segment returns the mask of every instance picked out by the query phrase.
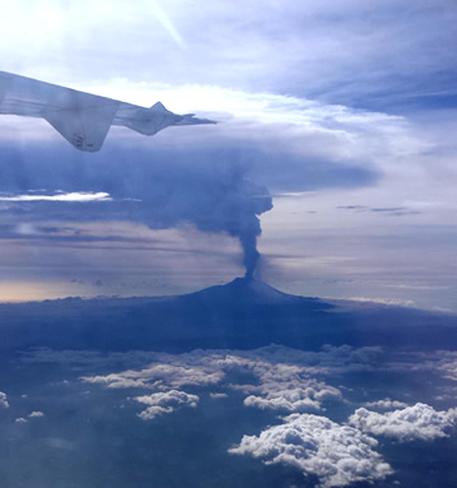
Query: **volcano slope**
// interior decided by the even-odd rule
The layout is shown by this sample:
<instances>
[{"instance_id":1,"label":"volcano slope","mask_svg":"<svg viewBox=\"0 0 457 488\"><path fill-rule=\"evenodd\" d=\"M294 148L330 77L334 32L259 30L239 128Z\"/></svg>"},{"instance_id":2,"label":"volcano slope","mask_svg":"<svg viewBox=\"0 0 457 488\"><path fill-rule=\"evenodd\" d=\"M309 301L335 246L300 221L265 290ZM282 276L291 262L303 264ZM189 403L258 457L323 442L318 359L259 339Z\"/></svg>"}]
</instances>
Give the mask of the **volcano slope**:
<instances>
[{"instance_id":1,"label":"volcano slope","mask_svg":"<svg viewBox=\"0 0 457 488\"><path fill-rule=\"evenodd\" d=\"M307 350L319 349L323 344L360 346L376 345L420 348L448 348L457 343L457 315L372 303L360 303L348 301L325 301L321 299L289 295L255 279L238 278L227 284L211 287L194 293L171 297L100 298L96 299L70 298L18 304L1 304L0 308L2 340L0 350L10 351L33 347L47 347L61 349L91 349L111 351L146 350L177 352L201 348L226 348L249 349L274 343Z\"/></svg>"}]
</instances>

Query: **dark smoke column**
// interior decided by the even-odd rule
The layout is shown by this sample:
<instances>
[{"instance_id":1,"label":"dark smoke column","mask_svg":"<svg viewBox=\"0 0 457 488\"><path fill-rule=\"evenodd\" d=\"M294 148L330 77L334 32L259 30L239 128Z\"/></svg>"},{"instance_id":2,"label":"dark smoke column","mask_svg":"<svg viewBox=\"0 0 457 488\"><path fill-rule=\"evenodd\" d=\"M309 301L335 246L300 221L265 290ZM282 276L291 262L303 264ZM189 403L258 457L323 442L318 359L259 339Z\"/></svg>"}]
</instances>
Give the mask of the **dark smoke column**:
<instances>
[{"instance_id":1,"label":"dark smoke column","mask_svg":"<svg viewBox=\"0 0 457 488\"><path fill-rule=\"evenodd\" d=\"M240 204L233 208L235 220L234 219L235 226L229 232L238 237L243 251L243 263L245 267L245 279L252 279L254 275L260 255L257 249L257 239L261 234L261 228L259 215L273 208L272 200L271 196L266 188L255 184L247 180L242 180L238 190L238 198L233 200Z\"/></svg>"},{"instance_id":2,"label":"dark smoke column","mask_svg":"<svg viewBox=\"0 0 457 488\"><path fill-rule=\"evenodd\" d=\"M252 279L257 266L260 255L257 249L257 237L260 233L258 234L247 233L247 235L241 234L239 238L243 251L243 263L245 267L245 279Z\"/></svg>"}]
</instances>

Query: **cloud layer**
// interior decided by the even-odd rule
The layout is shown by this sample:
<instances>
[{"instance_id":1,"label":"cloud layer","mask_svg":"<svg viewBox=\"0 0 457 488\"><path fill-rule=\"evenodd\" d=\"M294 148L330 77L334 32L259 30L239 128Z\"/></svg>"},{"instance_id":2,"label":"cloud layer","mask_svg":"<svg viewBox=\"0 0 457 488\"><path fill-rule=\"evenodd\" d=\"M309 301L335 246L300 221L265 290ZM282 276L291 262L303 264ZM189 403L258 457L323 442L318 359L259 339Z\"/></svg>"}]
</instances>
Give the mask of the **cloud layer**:
<instances>
[{"instance_id":1,"label":"cloud layer","mask_svg":"<svg viewBox=\"0 0 457 488\"><path fill-rule=\"evenodd\" d=\"M303 475L318 478L321 487L348 486L357 482L373 482L387 479L398 468L390 457L385 441L390 440L403 443L428 442L455 435L457 416L455 405L455 378L448 373L453 370L456 355L455 351L423 351L402 350L387 351L380 347L325 346L320 351L304 351L277 345L251 350L196 350L180 354L138 351L103 354L93 351L68 351L34 350L22 354L26 365L55 364L73 371L86 373L76 383L108 389L120 406L129 400L142 407L136 414L142 420L154 420L151 429L161 418L182 410L182 414L192 416L200 404L226 399L232 409L237 402L240 408L259 409L258 418L262 420L256 433L242 434L227 451L232 454L249 456L268 464L281 464L299 470ZM435 380L436 388L426 392L431 404L418 400L417 381L425 375ZM452 406L439 409L435 406L443 403ZM379 375L386 380L380 383ZM403 385L399 392L397 384Z\"/></svg>"}]
</instances>

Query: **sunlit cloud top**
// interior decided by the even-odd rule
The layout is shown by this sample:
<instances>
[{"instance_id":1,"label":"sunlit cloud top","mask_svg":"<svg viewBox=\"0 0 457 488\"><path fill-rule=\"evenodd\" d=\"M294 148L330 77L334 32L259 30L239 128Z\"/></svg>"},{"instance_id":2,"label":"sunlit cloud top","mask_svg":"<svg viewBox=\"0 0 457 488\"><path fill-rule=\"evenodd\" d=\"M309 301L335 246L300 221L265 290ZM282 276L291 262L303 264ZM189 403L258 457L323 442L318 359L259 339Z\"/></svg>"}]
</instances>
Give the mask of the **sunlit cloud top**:
<instances>
[{"instance_id":1,"label":"sunlit cloud top","mask_svg":"<svg viewBox=\"0 0 457 488\"><path fill-rule=\"evenodd\" d=\"M41 201L56 202L78 202L82 203L86 202L105 201L111 201L111 198L109 194L104 192L71 192L69 193L41 194L0 195L0 202L37 202Z\"/></svg>"}]
</instances>

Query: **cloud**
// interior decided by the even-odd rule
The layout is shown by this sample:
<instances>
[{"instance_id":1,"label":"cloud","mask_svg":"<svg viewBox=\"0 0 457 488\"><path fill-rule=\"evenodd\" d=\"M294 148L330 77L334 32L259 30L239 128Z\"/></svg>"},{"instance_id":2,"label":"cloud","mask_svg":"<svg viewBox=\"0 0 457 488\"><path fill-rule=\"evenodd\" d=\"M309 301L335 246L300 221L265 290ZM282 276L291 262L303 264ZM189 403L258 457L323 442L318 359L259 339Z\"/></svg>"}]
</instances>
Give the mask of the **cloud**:
<instances>
[{"instance_id":1,"label":"cloud","mask_svg":"<svg viewBox=\"0 0 457 488\"><path fill-rule=\"evenodd\" d=\"M39 348L21 352L21 360L26 363L59 364L63 365L68 364L86 368L112 368L119 364L131 368L111 375L91 376L83 376L84 381L97 378L95 383L108 384L123 378L143 379L145 381L161 379L178 383L189 380L189 384L208 384L222 380L223 376L217 375L213 377L211 373L223 371L250 370L257 376L290 379L291 374L296 375L300 372L304 375L329 374L373 369L386 360L384 349L380 346L365 346L357 348L349 345L334 346L326 344L318 351L306 351L276 344L249 350L223 349L209 350L196 349L185 353L172 354L150 351L111 352L106 354L90 350L55 350L47 348ZM418 361L410 354L400 358L409 363ZM445 353L447 351L438 351L437 356ZM272 370L271 365L282 366Z\"/></svg>"},{"instance_id":2,"label":"cloud","mask_svg":"<svg viewBox=\"0 0 457 488\"><path fill-rule=\"evenodd\" d=\"M391 365L385 365L392 369L403 372L408 371L434 373L445 379L452 381L457 381L457 352L450 350L435 350L431 351L402 351L397 353Z\"/></svg>"},{"instance_id":3,"label":"cloud","mask_svg":"<svg viewBox=\"0 0 457 488\"><path fill-rule=\"evenodd\" d=\"M383 305L392 306L413 307L416 304L414 300L408 299L390 298L376 297L354 296L346 297L344 299L356 302L367 303L379 304Z\"/></svg>"},{"instance_id":4,"label":"cloud","mask_svg":"<svg viewBox=\"0 0 457 488\"><path fill-rule=\"evenodd\" d=\"M401 117L353 110L348 107L328 105L302 98L266 93L254 93L207 86L158 86L142 83L113 88L113 96L122 97L122 91L140 91L144 97L163 96L183 106L189 100L201 100L202 105L229 112L225 121L215 128L169 132L152 140L121 130L113 129L102 154L77 154L50 131L35 126L35 138L18 148L9 135L4 142L5 155L0 188L6 194L0 199L5 205L0 211L6 224L19 221L28 224L50 222L65 227L70 223L130 221L138 222L153 229L182 228L189 224L203 232L224 234L237 238L242 246L247 273L251 275L258 259L256 241L261 232L259 216L272 209L271 191L301 191L332 187L361 187L375 184L378 178L375 160L390 152L396 144L390 134L394 128L397 139L410 140L408 123ZM22 129L30 124L30 120L12 123ZM82 237L79 231L71 238L76 242ZM49 192L39 194L37 188L50 188ZM372 144L382 149L378 155ZM19 159L22 165L19 172L16 163ZM364 144L360 144L358 137L364 137ZM1 120L8 127L12 122Z\"/></svg>"},{"instance_id":5,"label":"cloud","mask_svg":"<svg viewBox=\"0 0 457 488\"><path fill-rule=\"evenodd\" d=\"M387 352L376 346L356 348L348 346L325 346L319 351L304 351L277 345L247 351L233 350L197 350L180 354L133 351L126 353L112 353L108 355L87 351L52 351L44 349L23 353L23 361L28 362L68 364L86 371L101 370L109 372L94 374L86 373L80 381L110 389L144 391L145 395L162 394L175 390L195 389L207 393L217 386L218 396L242 393L242 402L246 407L285 413L323 412L335 402L347 402L345 383L345 378L355 373L383 371L398 374L432 373L452 381L455 374L455 353L451 351L438 351L431 353L409 351ZM384 431L388 435L393 435L391 424L400 423L399 435L407 436L426 427L427 418L436 420L437 429L447 433L446 421L452 422L453 411L435 413L431 407L419 404L410 408L405 402L387 397L380 400L368 400L363 408L356 410L350 420L353 426L363 429L378 429L372 433ZM149 414L161 412L164 405L154 404ZM385 415L374 411L388 411ZM360 399L351 398L359 404Z\"/></svg>"},{"instance_id":6,"label":"cloud","mask_svg":"<svg viewBox=\"0 0 457 488\"><path fill-rule=\"evenodd\" d=\"M320 486L327 488L339 486L345 486L362 481L374 481L383 479L392 473L392 469L375 450L377 446L377 441L354 428L340 425L324 417L308 414L293 414L284 418L284 423L267 428L258 435L245 435L237 446L232 447L229 452L233 454L248 455L261 459L267 464L279 463L289 465L301 470L306 475L316 475L320 481Z\"/></svg>"},{"instance_id":7,"label":"cloud","mask_svg":"<svg viewBox=\"0 0 457 488\"><path fill-rule=\"evenodd\" d=\"M415 102L419 99L450 100L455 93L452 82L455 77L453 58L442 46L455 45L455 5L450 0L416 0L413 11L400 0L390 0L377 4L368 4L361 0L292 2L263 2L257 0L241 5L218 1L204 8L199 3L170 0L166 2L166 13L154 2L143 0L127 5L119 0L94 6L86 0L75 6L63 7L56 2L43 9L40 3L21 0L5 11L1 24L5 40L0 46L5 69L52 76L54 82L70 79L83 82L88 79L125 78L144 80L151 79L150 63L154 62L154 78L163 82L181 82L266 89L280 93L302 93L305 86L308 93L327 99L379 106ZM102 33L96 46L90 40L94 30ZM83 14L89 8L93 9L91 17ZM145 40L139 49L138 39Z\"/></svg>"},{"instance_id":8,"label":"cloud","mask_svg":"<svg viewBox=\"0 0 457 488\"><path fill-rule=\"evenodd\" d=\"M215 399L224 399L228 397L227 393L221 392L210 392L209 394L210 398Z\"/></svg>"},{"instance_id":9,"label":"cloud","mask_svg":"<svg viewBox=\"0 0 457 488\"><path fill-rule=\"evenodd\" d=\"M183 391L177 390L169 390L171 391L149 394L151 395L138 396L134 398L136 401L147 406L145 410L141 411L138 415L142 420L151 420L161 415L172 413L179 407L186 406L195 408L199 402L199 398L197 395L189 394Z\"/></svg>"},{"instance_id":10,"label":"cloud","mask_svg":"<svg viewBox=\"0 0 457 488\"><path fill-rule=\"evenodd\" d=\"M301 470L304 474L318 477L322 487L347 486L357 482L369 482L383 479L392 473L392 469L379 454L377 436L389 438L399 442L444 438L452 433L457 421L457 410L453 408L441 412L423 402L409 406L404 402L387 396L376 400L380 388L372 390L369 386L362 392L354 390L354 375L384 372L389 374L412 375L425 371L433 372L444 377L447 373L446 366L456 358L453 351L427 353L409 350L385 351L379 347L324 346L320 351L304 351L277 345L251 350L194 350L188 353L174 354L138 351L104 354L95 352L38 350L26 352L23 357L28 362L52 363L53 359L60 364L85 371L92 370L117 371L92 375L86 374L80 379L85 383L117 390L122 398L124 390L133 390L135 396L126 397L144 406L137 415L143 420L153 420L186 407L196 408L201 397L238 399L246 408L257 408L270 412L270 418L276 418L275 413L289 413L280 424L266 427L257 435L244 435L238 444L229 450L232 454L249 455L268 463L283 463ZM322 415L324 411L332 412L332 403L359 404L361 395L368 400L362 408L357 408L343 424ZM390 387L386 386L386 393L391 394Z\"/></svg>"},{"instance_id":11,"label":"cloud","mask_svg":"<svg viewBox=\"0 0 457 488\"><path fill-rule=\"evenodd\" d=\"M44 412L37 410L29 413L27 416L21 417L16 418L15 421L16 423L23 424L27 423L30 419L34 419L41 418L45 416ZM0 398L1 400L1 396L0 394ZM9 404L8 406L5 408L8 408Z\"/></svg>"},{"instance_id":12,"label":"cloud","mask_svg":"<svg viewBox=\"0 0 457 488\"><path fill-rule=\"evenodd\" d=\"M381 413L370 411L364 408L357 409L349 419L349 424L365 432L378 436L383 436L392 438L401 442L405 442L415 440L422 440L427 441L439 438L447 437L449 433L454 427L457 420L457 409L450 409L446 411L437 411L429 405L421 403L416 403L415 405L385 413Z\"/></svg>"},{"instance_id":13,"label":"cloud","mask_svg":"<svg viewBox=\"0 0 457 488\"><path fill-rule=\"evenodd\" d=\"M253 274L258 258L256 239L261 235L260 216L273 208L270 188L276 191L302 191L316 188L364 186L374 184L378 176L373 160L373 152L362 147L355 138L358 133L377 144L379 139L385 140L384 149L390 146L389 128L395 127L399 138L407 138L408 128L403 118L368 112L355 112L347 107L327 105L301 98L204 86L160 86L159 94L185 105L185 101L199 99L204 106L230 111L229 118L216 128L170 132L152 141L121 130L112 130L110 141L101 154L78 155L51 133L36 127L35 139L17 149L9 136L4 143L7 148L0 188L5 194L0 200L7 205L0 214L6 217L5 224L18 221L29 224L53 221L64 227L69 223L129 221L139 222L153 229L182 228L189 223L202 232L222 233L239 239L243 252L243 263L249 276ZM145 98L157 92L157 86L140 84L138 88ZM119 97L119 91L137 89L131 85L117 88ZM51 192L45 194L37 192L36 188L50 188ZM21 174L12 165L21 160ZM82 237L80 231L71 238L76 241Z\"/></svg>"},{"instance_id":14,"label":"cloud","mask_svg":"<svg viewBox=\"0 0 457 488\"><path fill-rule=\"evenodd\" d=\"M71 192L67 193L61 192L60 193L50 194L42 194L36 193L30 194L6 195L8 196L0 195L0 202L38 202L42 201L57 202L81 202L79 203L98 201L110 201L111 199L109 194L105 192Z\"/></svg>"},{"instance_id":15,"label":"cloud","mask_svg":"<svg viewBox=\"0 0 457 488\"><path fill-rule=\"evenodd\" d=\"M8 196L3 197L6 206L0 212L12 222L16 219L29 224L54 221L66 227L67 223L129 221L138 222L153 229L182 228L189 224L201 231L209 233L223 233L238 239L244 252L244 264L250 273L255 267L257 258L256 241L261 232L259 216L272 208L272 200L266 188L249 180L246 176L246 170L238 167L235 162L222 167L214 163L213 156L204 150L199 162L199 155L185 154L175 154L170 148L155 157L146 150L136 154L124 148L112 159L105 154L99 157L100 165L88 159L79 160L74 154L59 165L61 173L46 177L46 187L61 188L63 193L52 195L26 194L30 189L43 187L40 180L47 169L42 167L39 173L31 166L23 171L31 186L7 190ZM129 152L129 158L137 159L134 167L129 169L122 160ZM75 157L79 170L77 176L71 175ZM43 163L52 167L57 162ZM74 235L73 239L77 241L80 236Z\"/></svg>"},{"instance_id":16,"label":"cloud","mask_svg":"<svg viewBox=\"0 0 457 488\"><path fill-rule=\"evenodd\" d=\"M33 411L27 416L30 418L41 418L45 416L45 414L41 411Z\"/></svg>"},{"instance_id":17,"label":"cloud","mask_svg":"<svg viewBox=\"0 0 457 488\"><path fill-rule=\"evenodd\" d=\"M9 406L8 398L6 393L0 391L0 408L7 409L5 408L9 408L10 404Z\"/></svg>"},{"instance_id":18,"label":"cloud","mask_svg":"<svg viewBox=\"0 0 457 488\"><path fill-rule=\"evenodd\" d=\"M340 205L335 208L339 209L350 210L357 213L366 212L371 212L375 214L390 216L403 216L420 215L424 212L422 211L405 206L387 207L370 207L363 205Z\"/></svg>"},{"instance_id":19,"label":"cloud","mask_svg":"<svg viewBox=\"0 0 457 488\"><path fill-rule=\"evenodd\" d=\"M340 390L312 378L306 378L307 372L304 375L300 368L295 368L281 364L274 365L274 368L270 362L269 366L265 365L265 371L257 375L259 382L259 386L250 386L246 388L247 391L256 394L251 394L244 399L244 404L249 407L255 407L263 410L268 409L289 412L300 412L317 411L321 410L323 403L331 399L341 399L341 394ZM267 367L270 369L266 372Z\"/></svg>"},{"instance_id":20,"label":"cloud","mask_svg":"<svg viewBox=\"0 0 457 488\"><path fill-rule=\"evenodd\" d=\"M368 402L363 405L368 409L383 410L392 410L404 408L408 407L407 403L396 400L393 400L387 397L386 399Z\"/></svg>"},{"instance_id":21,"label":"cloud","mask_svg":"<svg viewBox=\"0 0 457 488\"><path fill-rule=\"evenodd\" d=\"M211 365L205 365L204 360L186 362L186 355L181 359L180 357L162 356L163 361L160 360L161 355L157 354L157 362L151 364L147 367L137 370L129 370L118 373L113 373L106 375L81 377L84 382L95 384L101 384L112 389L139 388L137 387L162 389L167 388L178 388L186 385L199 386L206 386L219 383L224 376L224 372Z\"/></svg>"},{"instance_id":22,"label":"cloud","mask_svg":"<svg viewBox=\"0 0 457 488\"><path fill-rule=\"evenodd\" d=\"M139 369L131 369L105 375L83 376L82 381L92 384L99 384L111 389L121 389L138 388L163 392L187 386L205 388L215 385L244 393L244 406L267 410L276 410L286 412L320 411L328 400L342 400L341 390L314 376L326 374L329 367L336 366L340 369L346 355L348 363L354 363L356 370L367 362L371 362L377 350L372 348L363 348L356 350L349 348L328 348L320 353L302 352L280 346L271 346L251 351L208 351L196 350L189 353L175 355L156 353L151 354L152 363ZM226 385L227 379L234 375L241 374L243 378L252 378L244 383L232 382Z\"/></svg>"}]
</instances>

